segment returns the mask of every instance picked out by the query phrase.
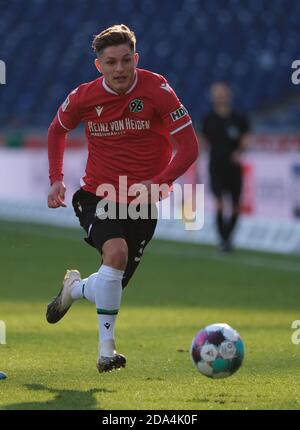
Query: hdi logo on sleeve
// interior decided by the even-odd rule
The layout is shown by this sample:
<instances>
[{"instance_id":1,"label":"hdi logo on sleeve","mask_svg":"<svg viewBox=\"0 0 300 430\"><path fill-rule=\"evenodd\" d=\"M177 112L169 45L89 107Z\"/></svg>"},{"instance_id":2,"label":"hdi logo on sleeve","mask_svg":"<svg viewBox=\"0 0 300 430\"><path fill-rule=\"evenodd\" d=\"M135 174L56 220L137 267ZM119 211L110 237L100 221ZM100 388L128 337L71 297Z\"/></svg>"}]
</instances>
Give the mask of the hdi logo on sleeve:
<instances>
[{"instance_id":1,"label":"hdi logo on sleeve","mask_svg":"<svg viewBox=\"0 0 300 430\"><path fill-rule=\"evenodd\" d=\"M177 110L170 113L171 117L174 122L178 120L188 114L187 110L186 109L182 104Z\"/></svg>"}]
</instances>

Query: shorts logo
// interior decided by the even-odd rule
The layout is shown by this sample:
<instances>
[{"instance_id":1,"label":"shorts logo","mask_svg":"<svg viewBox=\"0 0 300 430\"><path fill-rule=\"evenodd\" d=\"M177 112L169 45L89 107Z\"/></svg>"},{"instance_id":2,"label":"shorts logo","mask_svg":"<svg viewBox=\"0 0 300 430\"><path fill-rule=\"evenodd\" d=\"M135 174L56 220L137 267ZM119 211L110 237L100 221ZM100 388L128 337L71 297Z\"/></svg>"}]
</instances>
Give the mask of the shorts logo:
<instances>
[{"instance_id":1,"label":"shorts logo","mask_svg":"<svg viewBox=\"0 0 300 430\"><path fill-rule=\"evenodd\" d=\"M186 109L182 104L177 110L170 113L171 117L174 122L178 120L188 114L187 110Z\"/></svg>"},{"instance_id":2,"label":"shorts logo","mask_svg":"<svg viewBox=\"0 0 300 430\"><path fill-rule=\"evenodd\" d=\"M146 240L143 240L140 245L141 246L138 252L139 255L134 258L135 263L136 262L139 262L140 261L143 254L144 249L146 242Z\"/></svg>"},{"instance_id":3,"label":"shorts logo","mask_svg":"<svg viewBox=\"0 0 300 430\"><path fill-rule=\"evenodd\" d=\"M103 216L106 216L106 212L104 206L103 208L101 203L100 201L97 205L95 213L95 216L100 219L102 219Z\"/></svg>"},{"instance_id":4,"label":"shorts logo","mask_svg":"<svg viewBox=\"0 0 300 430\"><path fill-rule=\"evenodd\" d=\"M138 99L135 99L131 101L129 105L129 108L131 112L137 113L142 111L144 107L144 104L142 100Z\"/></svg>"}]
</instances>

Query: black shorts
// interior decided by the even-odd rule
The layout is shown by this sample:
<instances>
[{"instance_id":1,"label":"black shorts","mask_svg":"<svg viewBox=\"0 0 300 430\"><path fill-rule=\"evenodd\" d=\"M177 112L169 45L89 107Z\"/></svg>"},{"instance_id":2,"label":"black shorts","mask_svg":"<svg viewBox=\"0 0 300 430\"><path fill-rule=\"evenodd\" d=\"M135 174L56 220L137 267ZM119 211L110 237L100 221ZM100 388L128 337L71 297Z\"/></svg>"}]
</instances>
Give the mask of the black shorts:
<instances>
[{"instance_id":1,"label":"black shorts","mask_svg":"<svg viewBox=\"0 0 300 430\"><path fill-rule=\"evenodd\" d=\"M74 195L72 202L75 213L79 220L80 224L86 232L87 236L84 240L90 245L94 247L101 253L103 244L109 239L118 238L122 238L126 241L128 248L128 260L123 279L123 288L125 287L135 271L139 263L145 248L153 236L157 222L157 210L155 205L147 205L148 219L139 218L135 219L128 218L119 220L118 215L120 208L120 204L116 204L117 219L99 219L96 213L97 206L101 199L95 195L80 188Z\"/></svg>"},{"instance_id":2,"label":"black shorts","mask_svg":"<svg viewBox=\"0 0 300 430\"><path fill-rule=\"evenodd\" d=\"M238 205L240 201L241 194L242 188L242 170L240 166L236 164L222 165L211 163L210 166L210 184L212 192L217 199L221 199L224 194L229 194L231 198L234 205Z\"/></svg>"}]
</instances>

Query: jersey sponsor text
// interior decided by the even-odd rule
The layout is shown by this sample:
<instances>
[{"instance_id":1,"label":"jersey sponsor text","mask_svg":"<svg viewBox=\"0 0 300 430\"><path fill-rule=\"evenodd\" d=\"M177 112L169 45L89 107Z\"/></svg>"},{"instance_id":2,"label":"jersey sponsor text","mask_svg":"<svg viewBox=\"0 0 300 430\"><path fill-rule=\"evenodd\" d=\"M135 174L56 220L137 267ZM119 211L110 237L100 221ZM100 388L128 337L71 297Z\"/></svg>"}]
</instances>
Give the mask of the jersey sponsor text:
<instances>
[{"instance_id":1,"label":"jersey sponsor text","mask_svg":"<svg viewBox=\"0 0 300 430\"><path fill-rule=\"evenodd\" d=\"M97 123L90 121L88 123L88 128L92 136L110 136L114 135L123 134L128 130L150 130L150 120L137 120L129 118L124 118L126 119L122 119L109 122L101 122Z\"/></svg>"}]
</instances>

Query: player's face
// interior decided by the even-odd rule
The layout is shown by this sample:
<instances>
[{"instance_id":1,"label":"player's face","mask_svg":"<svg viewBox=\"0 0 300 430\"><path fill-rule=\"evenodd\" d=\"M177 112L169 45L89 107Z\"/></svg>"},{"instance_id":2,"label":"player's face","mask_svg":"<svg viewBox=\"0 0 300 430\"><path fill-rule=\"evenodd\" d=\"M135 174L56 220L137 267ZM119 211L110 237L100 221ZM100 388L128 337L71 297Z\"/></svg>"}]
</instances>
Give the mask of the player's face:
<instances>
[{"instance_id":1,"label":"player's face","mask_svg":"<svg viewBox=\"0 0 300 430\"><path fill-rule=\"evenodd\" d=\"M132 86L135 76L135 72L138 61L138 53L133 53L128 44L123 44L116 46L112 46L105 48L100 58L95 60L95 64L98 71L102 73L108 86L113 90L120 94L124 93Z\"/></svg>"}]
</instances>

